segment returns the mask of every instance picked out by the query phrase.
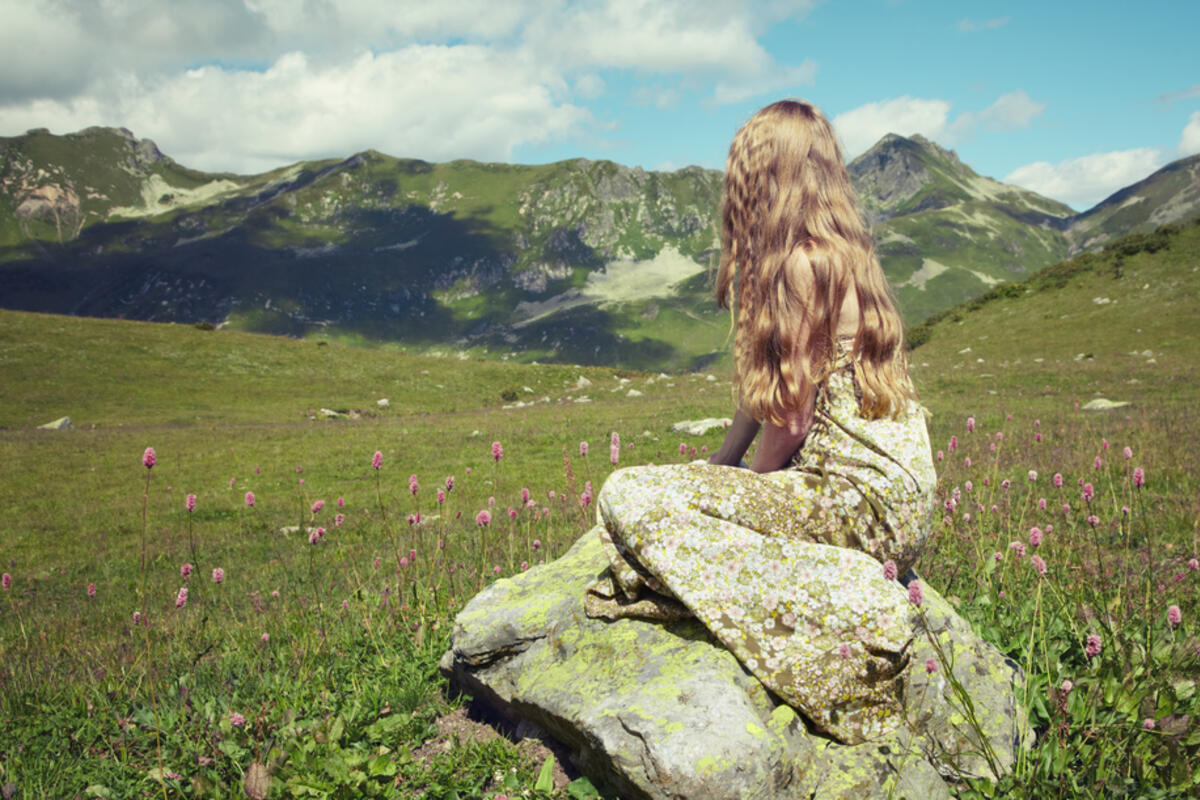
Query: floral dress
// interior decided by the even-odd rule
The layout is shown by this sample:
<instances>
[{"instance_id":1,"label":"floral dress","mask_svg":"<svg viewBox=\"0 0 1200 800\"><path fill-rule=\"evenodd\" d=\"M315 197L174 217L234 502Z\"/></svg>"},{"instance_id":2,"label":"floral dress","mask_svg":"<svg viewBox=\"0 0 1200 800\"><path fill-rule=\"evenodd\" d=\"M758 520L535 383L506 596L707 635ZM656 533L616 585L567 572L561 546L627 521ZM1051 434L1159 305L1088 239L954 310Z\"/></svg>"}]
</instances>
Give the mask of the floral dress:
<instances>
[{"instance_id":1,"label":"floral dress","mask_svg":"<svg viewBox=\"0 0 1200 800\"><path fill-rule=\"evenodd\" d=\"M853 362L840 342L835 369L818 389L812 428L789 468L766 474L703 463L621 468L607 480L597 501L603 525L597 527L612 565L589 587L585 604L590 617L671 619L694 614L768 688L808 717L815 727L843 742L856 743L891 731L902 721L902 700L913 634L914 610L902 585L884 577L882 563L892 559L902 575L916 558L929 534L935 478L923 409L914 402L899 419L862 419Z\"/></svg>"}]
</instances>

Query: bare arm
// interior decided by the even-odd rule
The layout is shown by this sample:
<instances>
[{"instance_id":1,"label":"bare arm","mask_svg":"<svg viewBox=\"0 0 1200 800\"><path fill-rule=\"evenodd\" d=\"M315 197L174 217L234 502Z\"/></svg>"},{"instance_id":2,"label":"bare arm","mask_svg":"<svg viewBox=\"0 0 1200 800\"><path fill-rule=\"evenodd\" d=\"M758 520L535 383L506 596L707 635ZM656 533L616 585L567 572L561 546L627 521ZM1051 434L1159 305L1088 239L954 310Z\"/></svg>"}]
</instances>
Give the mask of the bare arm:
<instances>
[{"instance_id":1,"label":"bare arm","mask_svg":"<svg viewBox=\"0 0 1200 800\"><path fill-rule=\"evenodd\" d=\"M740 409L735 414L732 422L727 430L725 437L719 449L709 457L708 463L718 465L738 466L746 451L759 430L760 424Z\"/></svg>"},{"instance_id":2,"label":"bare arm","mask_svg":"<svg viewBox=\"0 0 1200 800\"><path fill-rule=\"evenodd\" d=\"M756 450L751 470L761 473L783 469L803 444L812 425L814 409L815 388L809 395L799 414L791 419L787 425L782 427L768 422L763 425L762 437Z\"/></svg>"}]
</instances>

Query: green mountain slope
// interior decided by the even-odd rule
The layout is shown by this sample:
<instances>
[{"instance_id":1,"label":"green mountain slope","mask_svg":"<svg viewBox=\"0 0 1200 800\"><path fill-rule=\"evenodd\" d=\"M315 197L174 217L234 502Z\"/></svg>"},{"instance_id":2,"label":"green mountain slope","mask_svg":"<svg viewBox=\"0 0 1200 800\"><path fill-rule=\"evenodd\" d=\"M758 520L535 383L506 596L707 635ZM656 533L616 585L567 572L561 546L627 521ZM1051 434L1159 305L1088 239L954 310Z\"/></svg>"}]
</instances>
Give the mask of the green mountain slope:
<instances>
[{"instance_id":1,"label":"green mountain slope","mask_svg":"<svg viewBox=\"0 0 1200 800\"><path fill-rule=\"evenodd\" d=\"M1132 232L1149 232L1162 225L1193 217L1200 212L1200 154L1170 163L1145 179L1113 194L1094 207L1074 218L1067 231L1072 247L1072 253L1096 249L1112 238Z\"/></svg>"},{"instance_id":2,"label":"green mountain slope","mask_svg":"<svg viewBox=\"0 0 1200 800\"><path fill-rule=\"evenodd\" d=\"M728 329L727 317L716 313L709 290L718 239L721 173L692 167L667 174L580 159L539 166L453 162L434 164L367 151L343 160L304 162L257 176L214 175L185 169L127 131L94 128L62 137L38 130L0 142L0 306L17 309L162 321L204 321L246 331L306 336L430 352L459 352L505 359L576 362L657 369L696 369L720 359ZM877 241L881 260L910 324L1066 257L1071 209L1032 193L979 176L950 152L925 139L887 136L849 168ZM1168 186L1141 206L1171 208L1182 191Z\"/></svg>"},{"instance_id":3,"label":"green mountain slope","mask_svg":"<svg viewBox=\"0 0 1200 800\"><path fill-rule=\"evenodd\" d=\"M1169 402L1183 386L1192 385L1200 376L1194 348L1200 339L1200 218L1181 226L1163 226L1152 234L1135 233L1110 242L1100 253L1086 253L1043 270L1024 282L1000 286L981 297L943 312L910 331L914 375L928 393L945 401L986 392L1008 396L1056 393L1068 386L1078 390L1080 369L1092 378L1091 395L1081 394L1064 400L1085 404L1096 397L1139 405L1146 402ZM1162 377L1151 382L1135 377L1149 370Z\"/></svg>"}]
</instances>

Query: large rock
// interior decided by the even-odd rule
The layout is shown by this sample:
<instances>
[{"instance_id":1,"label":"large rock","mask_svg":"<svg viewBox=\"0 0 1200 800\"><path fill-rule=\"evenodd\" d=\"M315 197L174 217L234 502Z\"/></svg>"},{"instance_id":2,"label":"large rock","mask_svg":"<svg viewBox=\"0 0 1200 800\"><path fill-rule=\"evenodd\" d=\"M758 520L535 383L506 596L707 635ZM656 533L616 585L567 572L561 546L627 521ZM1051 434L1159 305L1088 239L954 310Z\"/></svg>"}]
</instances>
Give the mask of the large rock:
<instances>
[{"instance_id":1,"label":"large rock","mask_svg":"<svg viewBox=\"0 0 1200 800\"><path fill-rule=\"evenodd\" d=\"M38 426L39 429L50 430L69 430L73 429L73 425L69 416L64 416L54 421Z\"/></svg>"},{"instance_id":2,"label":"large rock","mask_svg":"<svg viewBox=\"0 0 1200 800\"><path fill-rule=\"evenodd\" d=\"M456 619L450 648L439 665L452 682L511 721L535 723L572 748L578 768L609 783L625 797L674 798L780 798L950 797L944 778L979 776L1008 770L1018 747L1032 740L1013 695L1018 669L977 636L938 594L925 587L924 630L917 632L908 691L908 725L887 737L849 747L810 732L792 708L782 704L695 620L664 624L632 619L609 621L587 618L583 608L584 589L607 565L596 531L591 531L558 560L493 584L471 600ZM947 679L948 663L972 702L968 713ZM936 657L940 669L929 674L924 662Z\"/></svg>"}]
</instances>

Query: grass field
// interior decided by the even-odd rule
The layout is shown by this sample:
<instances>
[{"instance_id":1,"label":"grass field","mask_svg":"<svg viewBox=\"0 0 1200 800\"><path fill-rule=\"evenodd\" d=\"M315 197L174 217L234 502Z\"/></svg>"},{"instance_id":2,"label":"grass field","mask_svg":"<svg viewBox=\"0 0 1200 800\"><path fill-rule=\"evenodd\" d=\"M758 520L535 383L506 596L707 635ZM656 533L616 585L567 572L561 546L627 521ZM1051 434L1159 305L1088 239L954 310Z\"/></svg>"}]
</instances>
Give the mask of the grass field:
<instances>
[{"instance_id":1,"label":"grass field","mask_svg":"<svg viewBox=\"0 0 1200 800\"><path fill-rule=\"evenodd\" d=\"M620 465L683 460L719 444L719 432L692 438L669 432L676 420L729 414L730 388L725 374L657 375L408 355L186 327L0 312L0 503L0 568L7 576L0 604L0 782L13 797L392 797L593 796L587 776L554 782L545 761L503 739L455 738L440 723L458 705L435 670L455 613L483 584L560 554L589 524L582 496L610 474L609 435L620 435ZM1058 267L921 328L912 372L931 415L945 514L917 570L1030 675L1027 703L1041 739L1012 775L957 788L961 796L1184 797L1198 790L1200 642L1196 636L1200 503L1197 468L1200 227L1195 225ZM65 414L76 424L71 432L34 429ZM1107 411L1085 410L1096 397L1130 404ZM321 407L358 414L323 420ZM155 466L142 466L146 447L155 448Z\"/></svg>"}]
</instances>

